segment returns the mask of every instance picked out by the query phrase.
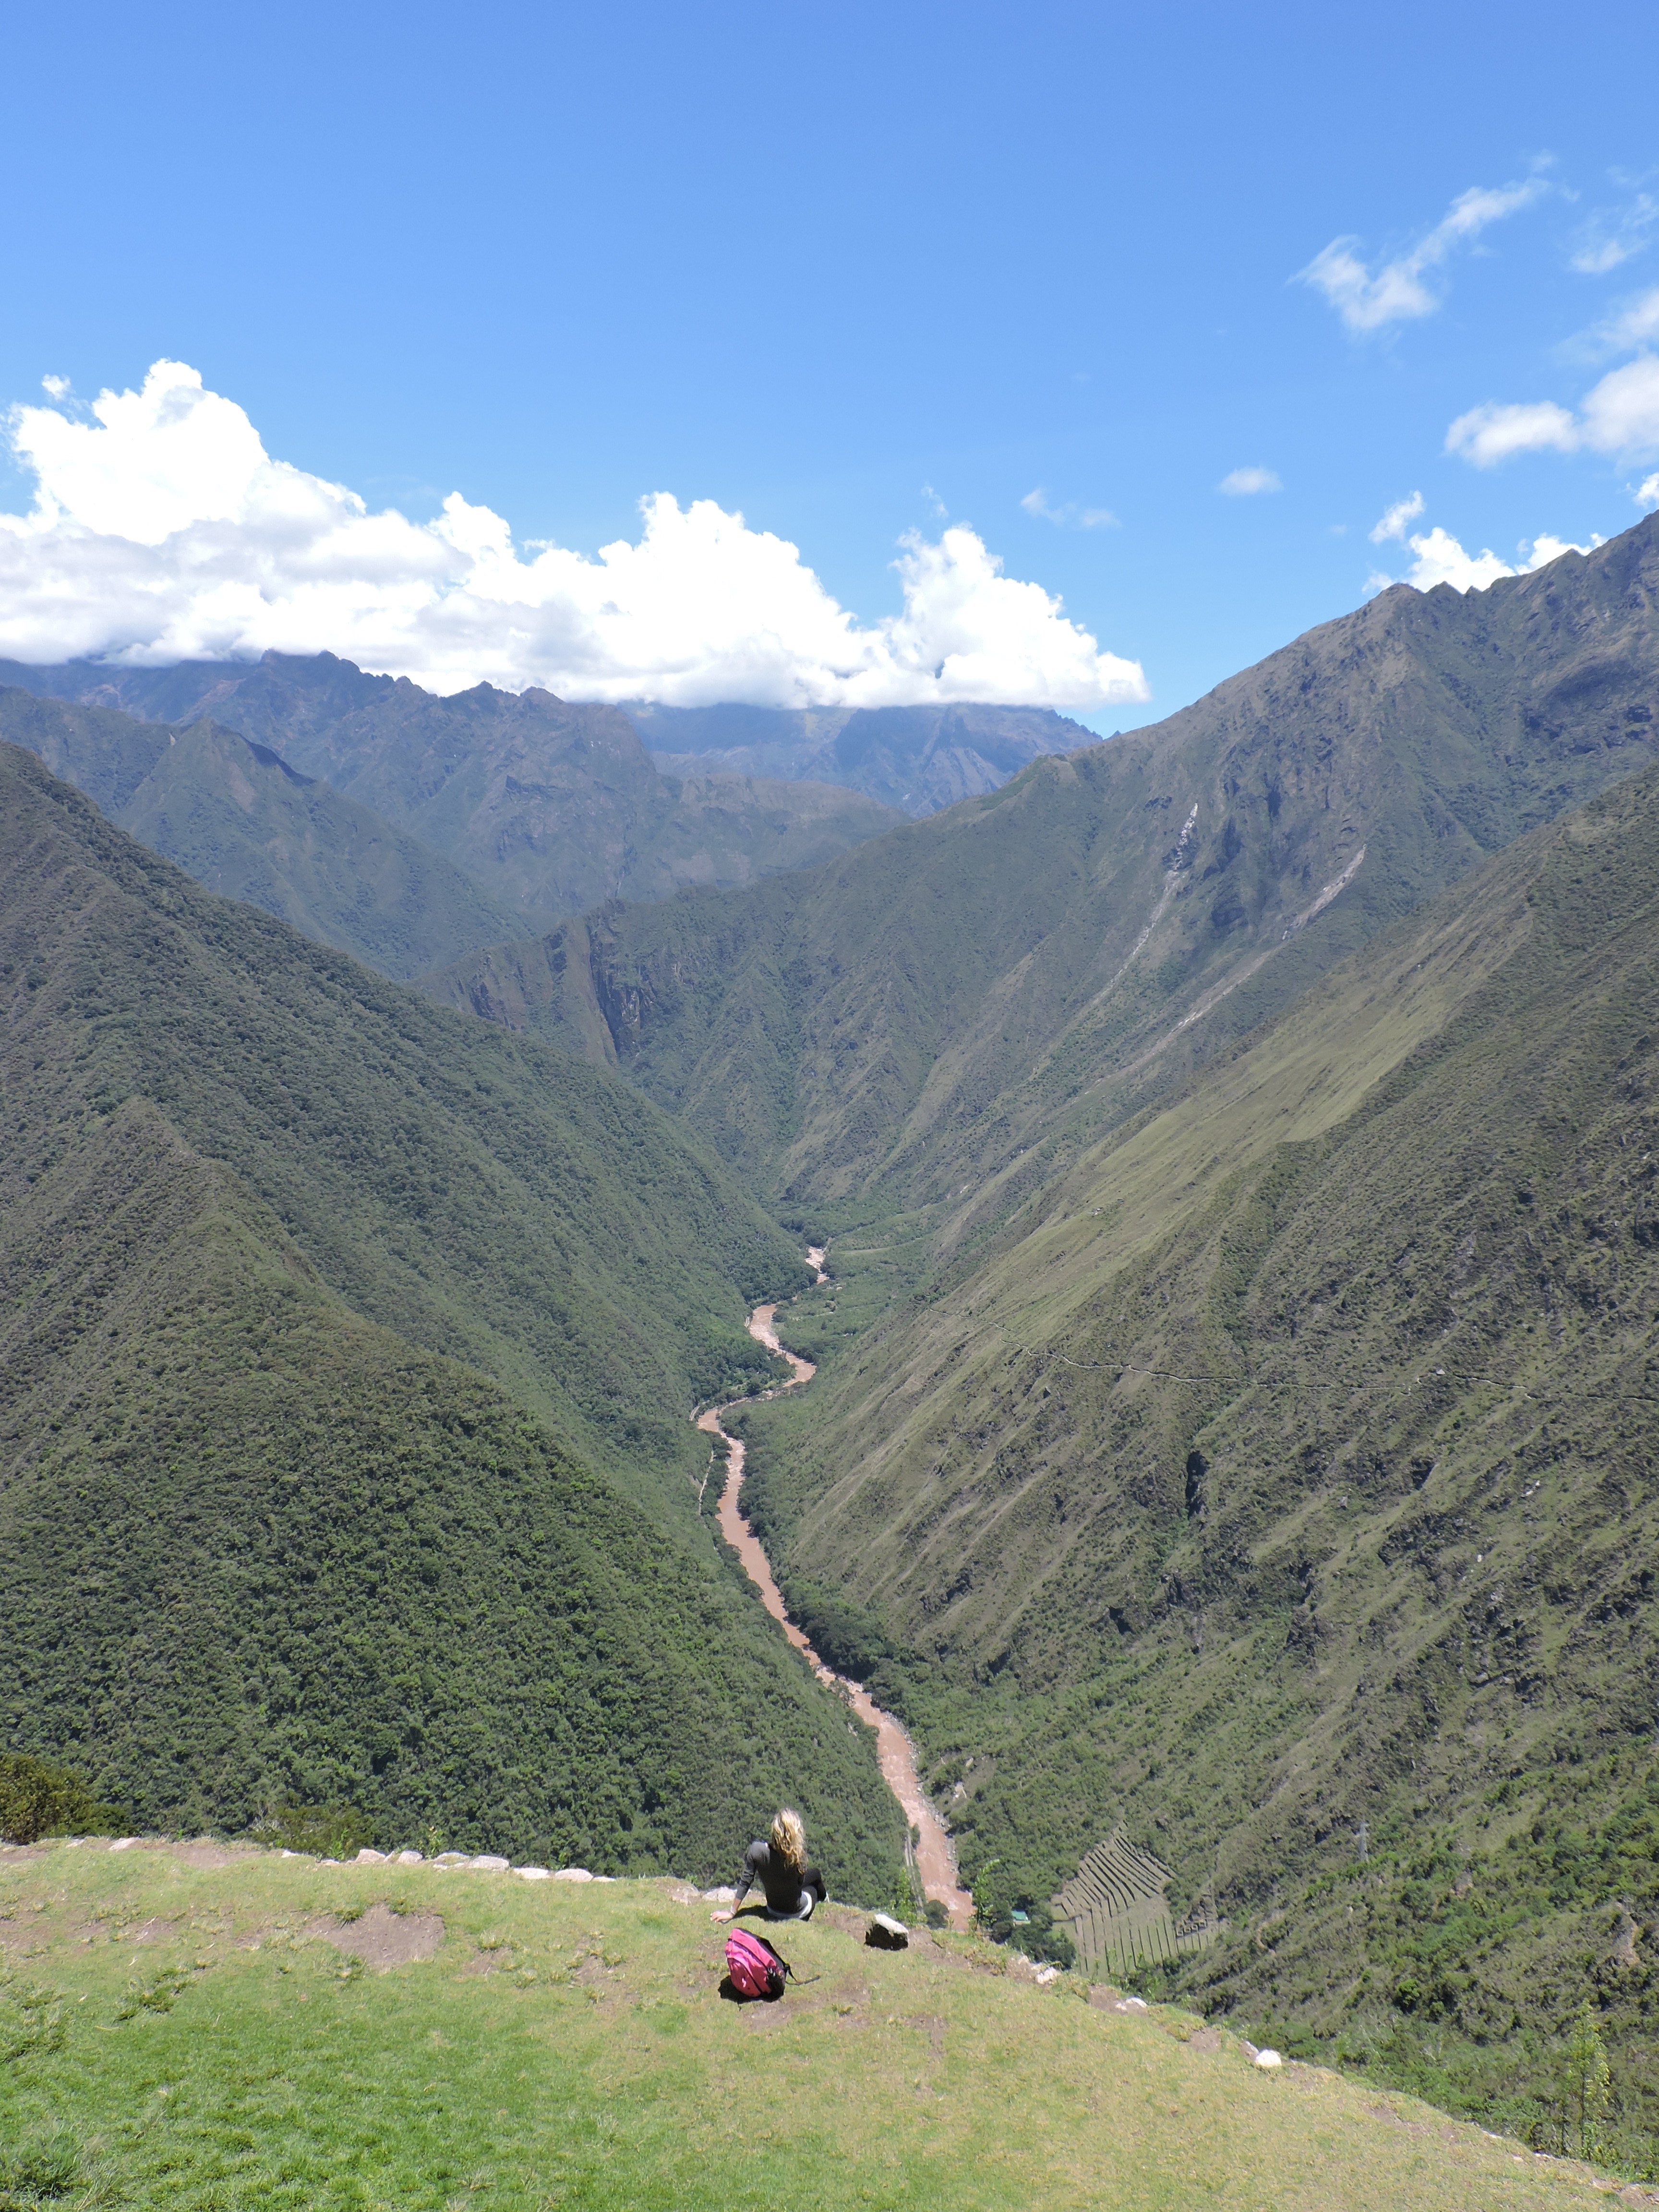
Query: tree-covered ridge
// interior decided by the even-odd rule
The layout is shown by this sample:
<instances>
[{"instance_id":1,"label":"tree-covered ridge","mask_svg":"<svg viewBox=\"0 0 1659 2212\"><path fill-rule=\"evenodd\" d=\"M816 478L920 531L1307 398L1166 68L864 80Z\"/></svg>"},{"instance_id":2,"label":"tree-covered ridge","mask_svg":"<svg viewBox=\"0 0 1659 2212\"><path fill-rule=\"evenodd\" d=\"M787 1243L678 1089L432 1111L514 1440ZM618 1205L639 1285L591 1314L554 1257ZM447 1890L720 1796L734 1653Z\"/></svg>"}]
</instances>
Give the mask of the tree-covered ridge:
<instances>
[{"instance_id":1,"label":"tree-covered ridge","mask_svg":"<svg viewBox=\"0 0 1659 2212\"><path fill-rule=\"evenodd\" d=\"M609 1485L581 1470L489 1378L409 1346L349 1310L232 1171L193 1152L150 1101L136 1097L85 1121L8 1207L0 1298L5 1325L0 1530L8 1601L0 1612L0 1741L71 1765L138 1826L245 1828L280 1802L351 1803L381 1841L506 1850L519 1857L725 1878L781 1781L809 1807L839 1888L879 1901L889 1893L902 1838L864 1735L793 1656L729 1568L659 1533Z\"/></svg>"},{"instance_id":2,"label":"tree-covered ridge","mask_svg":"<svg viewBox=\"0 0 1659 2212\"><path fill-rule=\"evenodd\" d=\"M104 821L27 753L5 748L0 764L0 993L7 1009L3 1075L11 1110L2 1188L15 1195L50 1167L80 1129L133 1096L149 1099L195 1152L225 1163L267 1204L322 1279L357 1311L415 1344L489 1370L565 1440L659 1503L685 1495L707 1453L685 1419L695 1402L771 1365L742 1327L746 1305L807 1279L797 1250L687 1135L623 1085L555 1051L452 1014L246 908L215 898Z\"/></svg>"},{"instance_id":3,"label":"tree-covered ridge","mask_svg":"<svg viewBox=\"0 0 1659 2212\"><path fill-rule=\"evenodd\" d=\"M52 771L82 789L107 817L214 891L247 902L392 976L406 978L497 939L512 927L508 913L441 855L321 781L296 774L272 750L201 720L179 730L8 688L0 690L0 736L36 753Z\"/></svg>"},{"instance_id":4,"label":"tree-covered ridge","mask_svg":"<svg viewBox=\"0 0 1659 2212\"><path fill-rule=\"evenodd\" d=\"M688 884L741 884L776 872L817 864L902 822L901 812L862 792L832 782L791 781L750 772L661 774L627 718L617 708L565 702L540 689L507 694L486 684L445 698L408 681L368 674L331 655L266 655L258 664L206 662L143 670L82 663L40 669L0 662L0 681L91 708L184 725L208 719L266 748L465 872L479 897L532 927L613 896L655 900ZM506 923L469 945L513 934ZM459 946L428 962L434 968L458 956Z\"/></svg>"}]
</instances>

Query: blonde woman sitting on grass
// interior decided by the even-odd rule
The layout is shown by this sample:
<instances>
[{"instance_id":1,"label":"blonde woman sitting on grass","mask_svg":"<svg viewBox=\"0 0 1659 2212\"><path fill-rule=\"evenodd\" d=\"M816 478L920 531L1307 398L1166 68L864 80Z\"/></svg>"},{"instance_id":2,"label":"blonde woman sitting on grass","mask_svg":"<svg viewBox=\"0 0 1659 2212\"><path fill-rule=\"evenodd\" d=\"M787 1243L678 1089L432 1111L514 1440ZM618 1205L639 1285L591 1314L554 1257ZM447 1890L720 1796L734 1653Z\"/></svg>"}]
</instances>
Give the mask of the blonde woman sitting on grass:
<instances>
[{"instance_id":1,"label":"blonde woman sitting on grass","mask_svg":"<svg viewBox=\"0 0 1659 2212\"><path fill-rule=\"evenodd\" d=\"M799 1813L787 1808L778 1811L767 1839L752 1842L745 1855L744 1868L732 1908L714 1911L710 1918L718 1923L732 1919L752 1887L758 1881L766 1899L765 1915L769 1920L808 1919L816 1903L824 1901L825 1887L819 1872L808 1863L804 1826Z\"/></svg>"}]
</instances>

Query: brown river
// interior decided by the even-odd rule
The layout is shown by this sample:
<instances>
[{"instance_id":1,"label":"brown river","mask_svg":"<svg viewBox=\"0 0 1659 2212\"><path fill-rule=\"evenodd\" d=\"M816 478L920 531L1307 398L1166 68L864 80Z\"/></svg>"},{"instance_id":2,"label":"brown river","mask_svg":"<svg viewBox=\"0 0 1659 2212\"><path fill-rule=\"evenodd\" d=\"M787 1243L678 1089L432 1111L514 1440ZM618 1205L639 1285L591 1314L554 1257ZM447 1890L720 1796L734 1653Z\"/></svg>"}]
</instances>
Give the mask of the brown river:
<instances>
[{"instance_id":1,"label":"brown river","mask_svg":"<svg viewBox=\"0 0 1659 2212\"><path fill-rule=\"evenodd\" d=\"M824 1682L836 1687L860 1717L876 1730L881 1773L919 1838L915 1856L926 1896L944 1904L954 1927L966 1928L974 1911L971 1894L961 1887L951 1840L921 1790L913 1743L898 1719L877 1706L861 1686L835 1674L821 1660L800 1629L789 1620L765 1552L742 1515L739 1502L745 1458L745 1444L721 1426L722 1407L712 1408L698 1418L697 1427L724 1441L727 1451L726 1474L719 1507L720 1527L760 1593L764 1606ZM809 1382L816 1370L813 1364L781 1346L775 1328L775 1304L758 1306L748 1318L748 1332L771 1352L787 1359L793 1371L788 1389ZM806 1256L823 1282L824 1250L810 1247Z\"/></svg>"}]
</instances>

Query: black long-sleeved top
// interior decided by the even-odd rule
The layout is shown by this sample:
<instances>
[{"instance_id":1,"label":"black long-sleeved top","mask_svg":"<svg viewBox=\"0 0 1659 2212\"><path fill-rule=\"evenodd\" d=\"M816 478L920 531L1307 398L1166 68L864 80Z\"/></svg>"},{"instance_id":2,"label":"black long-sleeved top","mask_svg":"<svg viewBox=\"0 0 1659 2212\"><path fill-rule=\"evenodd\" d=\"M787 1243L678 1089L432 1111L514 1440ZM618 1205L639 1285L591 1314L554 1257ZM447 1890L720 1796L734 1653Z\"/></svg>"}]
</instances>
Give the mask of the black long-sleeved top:
<instances>
[{"instance_id":1,"label":"black long-sleeved top","mask_svg":"<svg viewBox=\"0 0 1659 2212\"><path fill-rule=\"evenodd\" d=\"M764 1840L757 1840L750 1845L745 1854L743 1875L737 1887L734 1905L741 1904L751 1887L758 1882L763 1887L769 1910L785 1913L799 1911L804 1893L810 1891L817 1903L822 1903L826 1896L825 1886L817 1869L809 1865L799 1877L793 1867Z\"/></svg>"}]
</instances>

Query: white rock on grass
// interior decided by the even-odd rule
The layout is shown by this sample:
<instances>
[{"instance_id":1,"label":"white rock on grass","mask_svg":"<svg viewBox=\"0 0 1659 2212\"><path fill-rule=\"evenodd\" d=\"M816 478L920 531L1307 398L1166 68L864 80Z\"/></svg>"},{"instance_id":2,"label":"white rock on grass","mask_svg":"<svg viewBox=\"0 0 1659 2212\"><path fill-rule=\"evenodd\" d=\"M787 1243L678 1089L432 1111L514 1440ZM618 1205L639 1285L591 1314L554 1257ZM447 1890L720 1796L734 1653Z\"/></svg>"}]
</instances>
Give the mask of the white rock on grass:
<instances>
[{"instance_id":1,"label":"white rock on grass","mask_svg":"<svg viewBox=\"0 0 1659 2212\"><path fill-rule=\"evenodd\" d=\"M368 1847L362 1847L355 1856L357 1863L386 1863L387 1855Z\"/></svg>"},{"instance_id":2,"label":"white rock on grass","mask_svg":"<svg viewBox=\"0 0 1659 2212\"><path fill-rule=\"evenodd\" d=\"M452 1868L470 1863L469 1855L460 1851L445 1851L436 1855L432 1863L435 1866L442 1868Z\"/></svg>"},{"instance_id":3,"label":"white rock on grass","mask_svg":"<svg viewBox=\"0 0 1659 2212\"><path fill-rule=\"evenodd\" d=\"M531 1881L540 1881L552 1878L550 1871L544 1867L533 1865L519 1866L514 1870L521 1878Z\"/></svg>"},{"instance_id":4,"label":"white rock on grass","mask_svg":"<svg viewBox=\"0 0 1659 2212\"><path fill-rule=\"evenodd\" d=\"M1254 2063L1257 2068L1266 2070L1273 2070L1281 2068L1284 2063L1280 2052L1270 2047L1263 2047L1255 2053Z\"/></svg>"},{"instance_id":5,"label":"white rock on grass","mask_svg":"<svg viewBox=\"0 0 1659 2212\"><path fill-rule=\"evenodd\" d=\"M422 1854L418 1850L406 1849L398 1852L396 1856L396 1863L402 1865L416 1865L423 1863Z\"/></svg>"},{"instance_id":6,"label":"white rock on grass","mask_svg":"<svg viewBox=\"0 0 1659 2212\"><path fill-rule=\"evenodd\" d=\"M1060 1969L1050 1962L1043 1966L1036 1972L1035 1978L1040 1986L1048 1986L1059 1978Z\"/></svg>"},{"instance_id":7,"label":"white rock on grass","mask_svg":"<svg viewBox=\"0 0 1659 2212\"><path fill-rule=\"evenodd\" d=\"M140 1839L135 1837L127 1837L112 1841L107 1848L112 1851L125 1850L134 1846Z\"/></svg>"},{"instance_id":8,"label":"white rock on grass","mask_svg":"<svg viewBox=\"0 0 1659 2212\"><path fill-rule=\"evenodd\" d=\"M703 1899L711 1902L730 1904L735 1902L736 1893L735 1887L724 1886L707 1889L701 1893Z\"/></svg>"},{"instance_id":9,"label":"white rock on grass","mask_svg":"<svg viewBox=\"0 0 1659 2212\"><path fill-rule=\"evenodd\" d=\"M510 1863L507 1857L494 1855L484 1854L473 1856L468 1863L476 1870L494 1871L505 1871L509 1869Z\"/></svg>"},{"instance_id":10,"label":"white rock on grass","mask_svg":"<svg viewBox=\"0 0 1659 2212\"><path fill-rule=\"evenodd\" d=\"M579 1868L568 1868L556 1870L551 1878L562 1881L578 1882L588 1882L596 1879L589 1870Z\"/></svg>"},{"instance_id":11,"label":"white rock on grass","mask_svg":"<svg viewBox=\"0 0 1659 2212\"><path fill-rule=\"evenodd\" d=\"M1129 1996L1116 2002L1114 2008L1117 2011L1125 2013L1132 2011L1145 2013L1150 2009L1147 2002L1134 1996Z\"/></svg>"}]
</instances>

